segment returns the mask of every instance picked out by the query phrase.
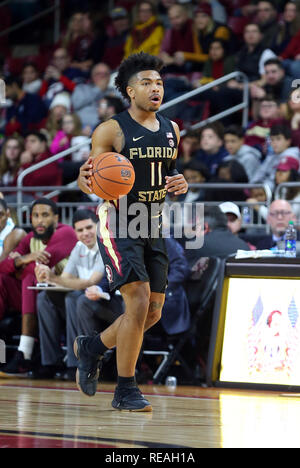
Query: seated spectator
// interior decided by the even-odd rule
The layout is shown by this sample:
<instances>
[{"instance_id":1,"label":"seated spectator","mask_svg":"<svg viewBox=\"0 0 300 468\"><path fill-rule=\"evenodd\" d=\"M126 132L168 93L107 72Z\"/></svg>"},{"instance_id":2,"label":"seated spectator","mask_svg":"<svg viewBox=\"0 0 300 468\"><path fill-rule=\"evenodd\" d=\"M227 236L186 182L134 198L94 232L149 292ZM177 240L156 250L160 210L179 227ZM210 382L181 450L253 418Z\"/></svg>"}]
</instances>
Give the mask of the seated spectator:
<instances>
[{"instance_id":1,"label":"seated spectator","mask_svg":"<svg viewBox=\"0 0 300 468\"><path fill-rule=\"evenodd\" d=\"M36 164L49 158L51 154L49 150L46 136L40 132L31 132L26 136L25 143L25 150L21 156L21 164L19 173L35 164ZM42 186L61 185L62 180L61 177L61 172L57 161L45 166L25 176L23 183L24 186Z\"/></svg>"},{"instance_id":2,"label":"seated spectator","mask_svg":"<svg viewBox=\"0 0 300 468\"><path fill-rule=\"evenodd\" d=\"M256 243L257 250L270 249L277 246L278 242L283 241L285 233L290 220L296 222L296 218L291 206L289 202L285 200L276 200L271 203L269 209L267 219L267 223L271 230L271 234L261 237ZM297 231L298 241L300 238L300 232Z\"/></svg>"},{"instance_id":3,"label":"seated spectator","mask_svg":"<svg viewBox=\"0 0 300 468\"><path fill-rule=\"evenodd\" d=\"M185 165L193 160L195 152L199 149L200 143L200 132L198 131L188 130L184 137L182 138L177 159L177 171L182 172Z\"/></svg>"},{"instance_id":4,"label":"seated spectator","mask_svg":"<svg viewBox=\"0 0 300 468\"><path fill-rule=\"evenodd\" d=\"M290 157L286 157L281 160L276 168L275 181L275 185L276 187L281 184L289 182L300 182L299 166L299 162L295 159ZM300 189L297 187L284 187L279 197L289 201L291 204L298 223L300 219Z\"/></svg>"},{"instance_id":5,"label":"seated spectator","mask_svg":"<svg viewBox=\"0 0 300 468\"><path fill-rule=\"evenodd\" d=\"M271 129L270 135L273 152L272 154L268 154L258 170L250 181L252 183L263 183L269 185L269 186L273 192L275 185L275 180L276 168L281 160L288 157L294 159L299 165L300 155L299 147L291 147L292 139L292 134L290 129L288 126L280 125L274 125Z\"/></svg>"},{"instance_id":6,"label":"seated spectator","mask_svg":"<svg viewBox=\"0 0 300 468\"><path fill-rule=\"evenodd\" d=\"M277 35L279 31L278 16L278 12L276 9L276 5L270 0L260 0L257 5L257 14L256 19L257 23L260 27L263 35L262 42L265 48L270 48L274 42L274 39Z\"/></svg>"},{"instance_id":7,"label":"seated spectator","mask_svg":"<svg viewBox=\"0 0 300 468\"><path fill-rule=\"evenodd\" d=\"M52 141L55 136L57 131L61 129L62 118L66 113L71 112L71 99L69 93L63 92L56 95L50 105L49 114L48 112L48 117L45 123L45 129L48 135L50 141Z\"/></svg>"},{"instance_id":8,"label":"seated spectator","mask_svg":"<svg viewBox=\"0 0 300 468\"><path fill-rule=\"evenodd\" d=\"M264 82L260 84L252 84L250 88L251 94L252 99L256 100L256 99L260 100L264 98L268 95L273 97L277 101L280 103L283 103L287 101L289 96L290 90L292 86L293 78L286 75L284 68L281 62L276 58L270 59L265 62L264 67L265 71L264 76Z\"/></svg>"},{"instance_id":9,"label":"seated spectator","mask_svg":"<svg viewBox=\"0 0 300 468\"><path fill-rule=\"evenodd\" d=\"M111 73L109 67L103 63L99 63L92 68L91 75L91 84L81 84L76 87L72 95L72 103L74 110L80 118L84 129L87 126L94 128L98 122L98 115L97 102L103 97L109 95L116 95L116 90L109 86Z\"/></svg>"},{"instance_id":10,"label":"seated spectator","mask_svg":"<svg viewBox=\"0 0 300 468\"><path fill-rule=\"evenodd\" d=\"M233 234L239 236L242 240L246 240L242 237L244 230L242 227L242 218L241 213L239 207L235 203L229 202L225 202L221 204L220 203L219 207L223 213L227 216L227 224L228 228L232 233ZM248 242L247 241L248 247L249 245L250 250L256 250L255 246Z\"/></svg>"},{"instance_id":11,"label":"seated spectator","mask_svg":"<svg viewBox=\"0 0 300 468\"><path fill-rule=\"evenodd\" d=\"M207 166L209 170L211 175L215 175L218 166L228 154L227 150L224 148L223 135L223 129L222 125L216 123L208 125L201 130L200 145L200 149L195 154L195 159Z\"/></svg>"},{"instance_id":12,"label":"seated spectator","mask_svg":"<svg viewBox=\"0 0 300 468\"><path fill-rule=\"evenodd\" d=\"M282 104L281 109L282 114L284 117L290 124L292 130L293 140L293 144L300 147L300 88L296 88L291 91L288 99L286 103Z\"/></svg>"},{"instance_id":13,"label":"seated spectator","mask_svg":"<svg viewBox=\"0 0 300 468\"><path fill-rule=\"evenodd\" d=\"M169 29L171 26L168 15L168 11L170 7L178 3L177 0L160 0L158 3L158 10L159 16L163 24L165 29Z\"/></svg>"},{"instance_id":14,"label":"seated spectator","mask_svg":"<svg viewBox=\"0 0 300 468\"><path fill-rule=\"evenodd\" d=\"M216 176L209 181L211 182L224 184L246 184L249 182L246 171L242 165L237 161L232 159L230 160L223 160L219 165L216 171ZM206 201L225 201L229 200L236 201L244 201L246 197L245 191L241 189L235 190L237 189L225 188L224 187L219 189L209 189L206 193Z\"/></svg>"},{"instance_id":15,"label":"seated spectator","mask_svg":"<svg viewBox=\"0 0 300 468\"><path fill-rule=\"evenodd\" d=\"M87 65L85 62L87 60L89 48L90 48L94 39L94 34L90 29L90 25L87 25L87 19L83 12L75 12L71 17L68 23L67 31L63 36L60 42L60 46L66 49L71 57L72 67L80 69L82 71L87 71L91 64L89 61Z\"/></svg>"},{"instance_id":16,"label":"seated spectator","mask_svg":"<svg viewBox=\"0 0 300 468\"><path fill-rule=\"evenodd\" d=\"M144 52L153 55L159 55L161 44L164 34L164 30L157 16L156 10L152 2L147 0L141 0L136 4L134 16L135 16L134 24L129 33L126 41L124 51L125 51L124 58L125 58L134 53Z\"/></svg>"},{"instance_id":17,"label":"seated spectator","mask_svg":"<svg viewBox=\"0 0 300 468\"><path fill-rule=\"evenodd\" d=\"M16 180L17 175L21 164L21 155L24 150L24 142L22 138L18 136L7 137L2 147L0 159L0 186L8 187L14 185Z\"/></svg>"},{"instance_id":18,"label":"seated spectator","mask_svg":"<svg viewBox=\"0 0 300 468\"><path fill-rule=\"evenodd\" d=\"M208 55L208 59L205 63L203 68L202 77L200 80L193 83L194 87L198 87L200 85L204 85L220 78L235 71L235 60L233 56L226 53L227 49L226 42L221 39L214 39L211 43L209 47Z\"/></svg>"},{"instance_id":19,"label":"seated spectator","mask_svg":"<svg viewBox=\"0 0 300 468\"><path fill-rule=\"evenodd\" d=\"M6 98L12 100L12 105L7 108L5 130L5 134L9 136L16 132L24 135L29 131L39 129L47 115L47 110L41 98L36 94L25 92L22 88L22 82L20 77L9 77L5 79L6 89Z\"/></svg>"},{"instance_id":20,"label":"seated spectator","mask_svg":"<svg viewBox=\"0 0 300 468\"><path fill-rule=\"evenodd\" d=\"M186 180L189 184L205 183L205 182L209 181L210 176L208 168L202 163L196 160L192 160L183 167L183 173ZM181 201L185 203L189 203L199 201L205 199L205 191L202 189L193 188L189 188L188 192L184 195L179 197L177 201Z\"/></svg>"},{"instance_id":21,"label":"seated spectator","mask_svg":"<svg viewBox=\"0 0 300 468\"><path fill-rule=\"evenodd\" d=\"M280 107L278 102L271 96L267 96L261 100L258 110L258 117L250 124L246 130L245 135L245 144L255 147L265 156L272 149L268 147L268 142L270 134L270 130L273 125L288 123L281 117Z\"/></svg>"},{"instance_id":22,"label":"seated spectator","mask_svg":"<svg viewBox=\"0 0 300 468\"><path fill-rule=\"evenodd\" d=\"M39 329L41 352L41 364L47 368L42 370L42 376L53 377L55 373L62 365L61 335L66 333L67 359L67 372L70 379L75 381L75 373L77 365L77 360L73 351L73 344L77 336L84 334L92 334L95 330L100 331L99 327L102 321L107 325L113 322L122 312L122 304L120 296L105 294L96 294L100 301L90 300L87 296L93 297L90 289L86 296L85 290L100 283L104 276L105 268L97 244L97 226L98 218L91 210L78 210L73 216L73 225L78 241L70 256L62 274L57 276L47 265L37 265L35 270L38 281L62 286L74 290L68 293L59 293L43 292L38 295L37 306L39 321Z\"/></svg>"},{"instance_id":23,"label":"seated spectator","mask_svg":"<svg viewBox=\"0 0 300 468\"><path fill-rule=\"evenodd\" d=\"M99 124L108 120L113 116L125 110L125 108L124 104L120 98L112 96L107 96L99 100L98 107Z\"/></svg>"},{"instance_id":24,"label":"seated spectator","mask_svg":"<svg viewBox=\"0 0 300 468\"><path fill-rule=\"evenodd\" d=\"M299 78L300 62L300 44L299 46L300 33L299 28L288 44L279 57L283 62L283 66L284 66L288 74L294 78Z\"/></svg>"},{"instance_id":25,"label":"seated spectator","mask_svg":"<svg viewBox=\"0 0 300 468\"><path fill-rule=\"evenodd\" d=\"M22 71L22 77L23 87L22 87L25 92L32 93L39 93L40 88L41 88L42 81L39 76L39 72L38 68L36 64L32 62L33 63L27 63L23 66Z\"/></svg>"},{"instance_id":26,"label":"seated spectator","mask_svg":"<svg viewBox=\"0 0 300 468\"><path fill-rule=\"evenodd\" d=\"M14 251L14 256L1 262L0 267L0 320L8 314L10 310L22 312L22 333L18 350L12 360L1 370L0 375L9 376L20 376L26 374L32 367L32 358L37 329L37 315L36 306L37 292L28 288L36 285L36 279L34 271L37 262L55 269L57 273L61 273L66 265L69 256L77 241L74 229L58 222L58 208L52 200L42 198L35 201L31 207L31 214L32 230L20 243Z\"/></svg>"},{"instance_id":27,"label":"seated spectator","mask_svg":"<svg viewBox=\"0 0 300 468\"><path fill-rule=\"evenodd\" d=\"M22 239L22 238L26 236L26 232L22 229L16 227L10 214L10 211L4 199L0 198L0 262L6 258L12 250L14 250Z\"/></svg>"},{"instance_id":28,"label":"seated spectator","mask_svg":"<svg viewBox=\"0 0 300 468\"><path fill-rule=\"evenodd\" d=\"M214 257L225 258L236 253L238 249L246 250L250 250L248 244L235 235L228 229L226 216L218 206L205 206L204 211L204 232L200 233L200 235L204 235L204 243L202 248L185 250L186 256L190 267L192 267L199 258L204 257Z\"/></svg>"},{"instance_id":29,"label":"seated spectator","mask_svg":"<svg viewBox=\"0 0 300 468\"><path fill-rule=\"evenodd\" d=\"M112 22L112 31L109 35L106 41L105 46L102 62L108 65L112 71L115 71L119 66L124 56L124 49L126 41L130 28L130 22L128 13L125 8L118 7L113 9L110 13L110 17Z\"/></svg>"},{"instance_id":30,"label":"seated spectator","mask_svg":"<svg viewBox=\"0 0 300 468\"><path fill-rule=\"evenodd\" d=\"M255 173L258 169L260 167L262 154L255 148L245 144L244 133L242 127L233 125L225 129L224 135L224 139L225 147L229 154L225 159L226 161L229 159L233 159L239 162L244 168L247 174L249 181L253 177Z\"/></svg>"},{"instance_id":31,"label":"seated spectator","mask_svg":"<svg viewBox=\"0 0 300 468\"><path fill-rule=\"evenodd\" d=\"M292 38L296 35L300 28L300 17L299 4L293 1L288 1L285 5L282 19L279 23L278 27L278 31L273 40L271 48L275 53L276 55L280 55L285 50Z\"/></svg>"},{"instance_id":32,"label":"seated spectator","mask_svg":"<svg viewBox=\"0 0 300 468\"><path fill-rule=\"evenodd\" d=\"M174 4L168 10L168 15L171 26L171 28L166 31L162 42L159 56L163 60L165 67L164 71L167 73L184 74L188 71L185 66L182 65L182 60L179 66L176 59L176 52L185 53L194 53L194 42L195 38L193 30L193 22L189 17L187 8L181 4ZM207 55L203 57L203 61L208 58Z\"/></svg>"},{"instance_id":33,"label":"seated spectator","mask_svg":"<svg viewBox=\"0 0 300 468\"><path fill-rule=\"evenodd\" d=\"M56 95L63 92L72 93L78 83L85 82L88 76L80 70L71 66L71 59L68 51L64 48L59 48L54 51L53 56L52 63L46 68L43 79L40 91L40 95L45 101L49 107Z\"/></svg>"},{"instance_id":34,"label":"seated spectator","mask_svg":"<svg viewBox=\"0 0 300 468\"><path fill-rule=\"evenodd\" d=\"M259 25L255 23L250 23L245 27L244 34L244 45L236 55L236 68L247 75L248 79L252 82L260 80L264 74L264 63L268 60L277 56L263 43L263 33ZM242 89L242 84L232 81L229 86L233 88Z\"/></svg>"},{"instance_id":35,"label":"seated spectator","mask_svg":"<svg viewBox=\"0 0 300 468\"><path fill-rule=\"evenodd\" d=\"M188 52L184 52L182 57L178 51L175 55L175 59L179 64L180 60L196 63L205 63L209 57L208 56L210 46L213 40L218 39L224 41L227 45L228 50L230 50L231 44L232 34L230 30L227 26L216 21L213 18L212 8L210 4L206 2L201 2L194 12L194 49L192 53Z\"/></svg>"}]
</instances>

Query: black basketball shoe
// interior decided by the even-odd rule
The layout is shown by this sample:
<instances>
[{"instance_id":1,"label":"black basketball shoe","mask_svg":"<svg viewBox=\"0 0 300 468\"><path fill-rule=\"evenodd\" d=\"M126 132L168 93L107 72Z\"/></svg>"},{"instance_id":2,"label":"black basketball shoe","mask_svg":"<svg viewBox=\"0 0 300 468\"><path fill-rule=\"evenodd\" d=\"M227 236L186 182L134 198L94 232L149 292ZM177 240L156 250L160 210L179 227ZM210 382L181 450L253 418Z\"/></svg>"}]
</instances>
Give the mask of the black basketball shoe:
<instances>
[{"instance_id":1,"label":"black basketball shoe","mask_svg":"<svg viewBox=\"0 0 300 468\"><path fill-rule=\"evenodd\" d=\"M74 353L78 360L78 367L76 373L76 380L77 386L81 392L88 396L94 396L97 390L98 379L102 365L102 361L103 355L93 355L87 351L86 346L87 343L91 338L87 336L80 336L75 339L74 346Z\"/></svg>"},{"instance_id":2,"label":"black basketball shoe","mask_svg":"<svg viewBox=\"0 0 300 468\"><path fill-rule=\"evenodd\" d=\"M143 412L152 412L152 407L149 401L144 397L139 389L135 386L131 387L116 387L113 401L112 402L112 408L122 411Z\"/></svg>"}]
</instances>

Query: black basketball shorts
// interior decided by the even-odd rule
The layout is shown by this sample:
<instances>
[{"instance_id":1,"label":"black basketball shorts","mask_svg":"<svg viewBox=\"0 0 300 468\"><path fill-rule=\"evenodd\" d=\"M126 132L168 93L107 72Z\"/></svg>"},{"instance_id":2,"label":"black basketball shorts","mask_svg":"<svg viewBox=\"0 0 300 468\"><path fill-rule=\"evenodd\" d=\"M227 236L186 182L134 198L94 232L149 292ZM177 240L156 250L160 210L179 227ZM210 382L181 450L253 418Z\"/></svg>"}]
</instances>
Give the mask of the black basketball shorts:
<instances>
[{"instance_id":1,"label":"black basketball shorts","mask_svg":"<svg viewBox=\"0 0 300 468\"><path fill-rule=\"evenodd\" d=\"M169 261L164 239L162 237L152 238L141 238L133 239L129 237L124 238L119 236L112 228L110 224L110 204L106 202L101 207L98 213L99 215L100 225L98 229L98 245L105 268L111 291L119 290L123 285L138 281L149 282L151 292L162 293L164 294L167 286L168 267Z\"/></svg>"}]
</instances>

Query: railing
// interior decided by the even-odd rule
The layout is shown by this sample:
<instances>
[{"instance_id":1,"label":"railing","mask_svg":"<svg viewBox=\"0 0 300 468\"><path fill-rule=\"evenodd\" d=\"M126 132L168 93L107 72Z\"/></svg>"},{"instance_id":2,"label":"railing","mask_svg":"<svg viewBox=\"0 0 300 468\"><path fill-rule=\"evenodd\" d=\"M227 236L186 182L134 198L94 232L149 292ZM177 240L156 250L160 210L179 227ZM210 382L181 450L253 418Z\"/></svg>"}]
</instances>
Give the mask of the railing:
<instances>
[{"instance_id":1,"label":"railing","mask_svg":"<svg viewBox=\"0 0 300 468\"><path fill-rule=\"evenodd\" d=\"M52 12L54 12L54 18L53 39L55 44L59 40L60 30L60 0L54 0L54 5L45 9L39 13L12 26L0 32L0 37L10 34L10 33L19 29L22 27L27 25L47 15ZM5 1L0 3L0 7L4 6L10 3L10 0Z\"/></svg>"},{"instance_id":2,"label":"railing","mask_svg":"<svg viewBox=\"0 0 300 468\"><path fill-rule=\"evenodd\" d=\"M256 204L260 206L264 206L268 208L272 200L272 194L268 185L260 184L242 184L220 183L204 183L202 184L190 184L188 188L195 188L205 190L249 190L253 188L261 188L265 191L266 197L266 202ZM91 207L96 207L99 203L100 198L98 201L91 200L72 203L68 202L64 203L56 203L60 209L60 214L61 222L69 224L71 223L74 211L80 206ZM254 217L255 209L253 205L242 201L235 201L234 203L239 206L242 214L243 212L243 207L249 207L250 217L248 224L243 223L243 227L248 228L266 229L263 217L258 213L256 222L254 222ZM77 184L71 184L68 186L59 187L53 186L23 187L22 191L26 193L52 191L52 194L63 192L72 192L76 191L81 192ZM9 203L10 208L16 208L19 224L24 227L29 228L30 226L30 218L29 214L30 208L30 202L19 204L18 199L16 203ZM0 192L9 193L16 193L16 187L0 187ZM205 205L217 206L223 201L216 201L208 202L204 201ZM170 199L167 203L173 203Z\"/></svg>"}]
</instances>

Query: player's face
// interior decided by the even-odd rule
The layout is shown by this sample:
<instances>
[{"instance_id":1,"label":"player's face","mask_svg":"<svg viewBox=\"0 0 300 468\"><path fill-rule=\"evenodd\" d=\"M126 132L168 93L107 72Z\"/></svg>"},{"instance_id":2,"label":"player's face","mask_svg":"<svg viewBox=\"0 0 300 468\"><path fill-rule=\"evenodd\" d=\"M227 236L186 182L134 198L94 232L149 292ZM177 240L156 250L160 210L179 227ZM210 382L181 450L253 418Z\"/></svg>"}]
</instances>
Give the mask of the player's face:
<instances>
[{"instance_id":1,"label":"player's face","mask_svg":"<svg viewBox=\"0 0 300 468\"><path fill-rule=\"evenodd\" d=\"M97 225L90 219L86 219L88 220L83 220L76 222L74 227L78 241L80 241L89 248L93 248L96 242L96 237L97 233L96 231Z\"/></svg>"},{"instance_id":2,"label":"player's face","mask_svg":"<svg viewBox=\"0 0 300 468\"><path fill-rule=\"evenodd\" d=\"M149 112L154 112L158 111L163 99L164 93L163 81L159 73L155 71L143 71L138 73L132 80L127 88L127 91L131 99L131 103L136 105L136 107L142 110Z\"/></svg>"}]
</instances>

